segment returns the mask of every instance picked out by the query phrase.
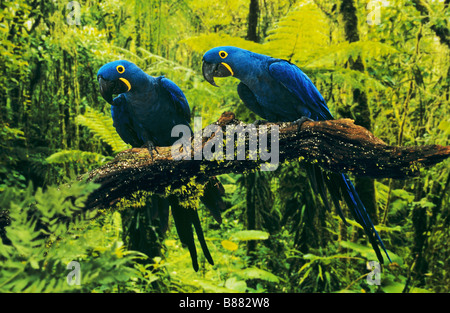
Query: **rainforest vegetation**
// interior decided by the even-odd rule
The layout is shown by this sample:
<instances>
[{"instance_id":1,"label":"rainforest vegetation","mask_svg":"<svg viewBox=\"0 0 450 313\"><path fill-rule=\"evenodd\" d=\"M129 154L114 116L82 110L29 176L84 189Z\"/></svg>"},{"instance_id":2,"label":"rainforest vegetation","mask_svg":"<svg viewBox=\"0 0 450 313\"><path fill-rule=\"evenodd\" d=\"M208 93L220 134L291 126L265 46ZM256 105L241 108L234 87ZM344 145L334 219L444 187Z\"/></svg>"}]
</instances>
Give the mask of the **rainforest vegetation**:
<instances>
[{"instance_id":1,"label":"rainforest vegetation","mask_svg":"<svg viewBox=\"0 0 450 313\"><path fill-rule=\"evenodd\" d=\"M188 250L180 242L171 218L167 232L161 234L146 214L152 193L139 191L105 207L80 214L88 197L99 185L79 178L112 160L118 153L129 148L118 136L112 124L110 105L100 96L96 73L105 63L121 59L131 60L151 76L166 75L184 91L194 117L201 117L203 127L217 121L223 112L231 111L243 122L253 122L259 118L246 108L236 93L237 79L217 78L218 89L204 81L201 68L203 53L216 46L231 45L291 61L305 72L321 92L335 118L350 118L388 144L394 146L450 145L450 0L221 0L74 0L0 0L0 292L150 292L154 293L191 292L303 293L310 292L450 292L450 163L448 159L430 168L421 168L418 176L404 179L373 179L349 173L391 256L392 264L386 260L380 273L367 265L377 259L362 230L345 210L350 226L345 226L335 210L327 211L321 198L314 194L301 162L285 162L275 170L224 174L217 177L224 185L226 206L220 226L198 200L195 204L215 265L210 265L199 251L200 271L193 271ZM78 284L68 281L67 277L78 266L81 276Z\"/></svg>"}]
</instances>

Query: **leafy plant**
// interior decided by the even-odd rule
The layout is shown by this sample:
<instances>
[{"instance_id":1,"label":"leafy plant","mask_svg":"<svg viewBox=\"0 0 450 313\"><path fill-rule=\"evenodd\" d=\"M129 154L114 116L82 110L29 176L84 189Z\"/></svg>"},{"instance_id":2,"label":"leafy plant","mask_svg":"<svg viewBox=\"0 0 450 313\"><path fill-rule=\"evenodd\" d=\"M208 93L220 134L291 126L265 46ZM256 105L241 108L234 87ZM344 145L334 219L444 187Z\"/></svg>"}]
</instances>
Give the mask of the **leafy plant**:
<instances>
[{"instance_id":1,"label":"leafy plant","mask_svg":"<svg viewBox=\"0 0 450 313\"><path fill-rule=\"evenodd\" d=\"M105 236L105 229L89 219L89 215L83 213L84 202L88 196L97 186L91 183L73 182L69 185L55 186L48 187L45 191L39 188L34 192L31 185L21 192L16 190L10 189L0 195L1 207L7 210L11 223L5 228L6 234L0 244L0 261L2 269L0 276L0 291L5 292L51 292L80 291L98 288L105 290L111 290L119 283L128 281L136 273L131 266L133 259L139 256L136 252L124 251L120 238L115 231L107 231L109 238ZM66 266L72 261L77 261L80 267L81 285L76 285L69 284L67 278L72 268Z\"/></svg>"},{"instance_id":2,"label":"leafy plant","mask_svg":"<svg viewBox=\"0 0 450 313\"><path fill-rule=\"evenodd\" d=\"M76 119L77 123L84 126L88 128L93 135L109 145L112 149L114 153L116 153L124 150L128 147L126 143L125 144L114 128L112 124L113 122L111 117L105 115L100 112L88 107L87 106L86 111L83 115L78 115Z\"/></svg>"},{"instance_id":3,"label":"leafy plant","mask_svg":"<svg viewBox=\"0 0 450 313\"><path fill-rule=\"evenodd\" d=\"M231 45L289 60L299 66L313 81L324 97L334 116L369 120L374 134L389 144L406 146L449 143L450 90L448 40L448 1L429 1L426 7L404 0L393 0L381 8L380 25L369 25L367 3L354 1L358 40L347 40L345 26L347 21L340 10L343 1L305 0L258 1L257 42L246 40L249 23L249 0L198 1L114 0L81 2L81 25L68 25L66 2L13 0L0 2L0 206L0 267L0 291L117 292L449 292L449 265L449 162L445 161L432 169L422 169L419 177L401 181L380 179L375 182L373 220L395 262L383 267L380 286L367 285L367 262L373 257L356 223L349 217L349 227L344 226L335 211L327 212L321 200L314 196L300 162L284 163L278 170L255 180L255 184L245 183L249 173L219 176L225 187L227 207L221 225L214 224L208 215L200 216L216 266L211 266L203 259L199 273L192 271L188 252L180 244L172 226L166 235L160 255L151 260L127 249L126 236L129 226L119 213L106 212L92 221L81 214L84 199L95 186L70 180L73 174L79 175L108 160L115 154L128 148L117 135L108 112L110 108L97 91L96 71L107 62L122 59L132 60L152 76L164 75L181 87L189 102L193 117L201 117L203 126L215 122L224 111L233 111L239 119L250 122L259 118L245 107L236 91L237 79L216 79L221 88L214 88L204 81L201 70L203 52L215 46ZM71 270L66 267L70 261L80 262L82 276L81 285L70 286L66 279ZM135 196L122 206L107 208L129 213L140 206L146 198ZM248 205L251 193L256 194L254 229L249 233ZM367 109L361 117L355 89L366 95ZM354 69L354 61L361 61L362 69Z\"/></svg>"}]
</instances>

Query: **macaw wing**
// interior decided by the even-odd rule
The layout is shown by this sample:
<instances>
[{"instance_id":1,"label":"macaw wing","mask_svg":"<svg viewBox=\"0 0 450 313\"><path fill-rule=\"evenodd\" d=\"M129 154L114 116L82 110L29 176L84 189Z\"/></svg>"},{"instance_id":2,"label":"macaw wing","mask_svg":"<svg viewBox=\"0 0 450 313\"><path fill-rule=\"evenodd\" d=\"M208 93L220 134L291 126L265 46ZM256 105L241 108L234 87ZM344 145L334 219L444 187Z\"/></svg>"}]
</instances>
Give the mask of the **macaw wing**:
<instances>
[{"instance_id":1,"label":"macaw wing","mask_svg":"<svg viewBox=\"0 0 450 313\"><path fill-rule=\"evenodd\" d=\"M323 120L334 119L330 112L323 97L309 78L303 71L295 65L285 60L278 60L269 65L269 74L299 99L299 106L303 106L300 111L308 111L310 113L310 118L317 120Z\"/></svg>"},{"instance_id":2,"label":"macaw wing","mask_svg":"<svg viewBox=\"0 0 450 313\"><path fill-rule=\"evenodd\" d=\"M190 120L190 108L187 100L183 92L182 91L175 83L168 79L162 76L161 81L161 86L169 93L177 111L178 112L185 118L188 123Z\"/></svg>"},{"instance_id":3,"label":"macaw wing","mask_svg":"<svg viewBox=\"0 0 450 313\"><path fill-rule=\"evenodd\" d=\"M237 88L238 94L241 99L247 107L261 117L265 119L267 119L267 117L262 106L259 104L255 96L251 90L244 84L242 82L238 84Z\"/></svg>"},{"instance_id":4,"label":"macaw wing","mask_svg":"<svg viewBox=\"0 0 450 313\"><path fill-rule=\"evenodd\" d=\"M121 94L113 100L114 104L111 107L111 113L113 121L113 125L121 138L125 143L129 144L134 147L140 147L143 145L143 141L139 139L139 138L134 128L133 122L130 114L127 108L126 97Z\"/></svg>"}]
</instances>

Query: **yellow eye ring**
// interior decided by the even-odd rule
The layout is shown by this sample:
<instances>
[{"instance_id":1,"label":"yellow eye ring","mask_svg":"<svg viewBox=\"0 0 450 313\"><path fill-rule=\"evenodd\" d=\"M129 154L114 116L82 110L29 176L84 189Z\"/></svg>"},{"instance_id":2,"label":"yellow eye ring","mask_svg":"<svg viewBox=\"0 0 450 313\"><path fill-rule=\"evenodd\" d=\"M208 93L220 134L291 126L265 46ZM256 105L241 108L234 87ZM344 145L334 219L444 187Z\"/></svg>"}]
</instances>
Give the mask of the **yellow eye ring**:
<instances>
[{"instance_id":1,"label":"yellow eye ring","mask_svg":"<svg viewBox=\"0 0 450 313\"><path fill-rule=\"evenodd\" d=\"M227 52L222 50L222 51L219 52L219 56L223 59L225 59L228 55L228 53Z\"/></svg>"},{"instance_id":2,"label":"yellow eye ring","mask_svg":"<svg viewBox=\"0 0 450 313\"><path fill-rule=\"evenodd\" d=\"M124 66L120 65L119 64L116 68L119 74L120 73L121 74L125 72L125 70Z\"/></svg>"}]
</instances>

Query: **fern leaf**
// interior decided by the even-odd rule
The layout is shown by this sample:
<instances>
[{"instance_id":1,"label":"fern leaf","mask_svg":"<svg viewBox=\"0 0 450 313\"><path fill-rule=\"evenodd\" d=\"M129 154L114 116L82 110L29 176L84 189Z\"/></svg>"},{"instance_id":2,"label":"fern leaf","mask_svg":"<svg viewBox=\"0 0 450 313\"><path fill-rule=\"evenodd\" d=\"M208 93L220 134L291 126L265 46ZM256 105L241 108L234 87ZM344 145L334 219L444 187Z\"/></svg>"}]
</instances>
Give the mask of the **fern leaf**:
<instances>
[{"instance_id":1,"label":"fern leaf","mask_svg":"<svg viewBox=\"0 0 450 313\"><path fill-rule=\"evenodd\" d=\"M386 86L379 80L373 77L366 73L358 71L345 68L337 68L319 67L305 66L301 69L309 75L317 77L323 76L327 78L332 74L335 83L342 86L346 84L352 88L362 88L365 86L371 88L375 90L382 91L386 89Z\"/></svg>"},{"instance_id":2,"label":"fern leaf","mask_svg":"<svg viewBox=\"0 0 450 313\"><path fill-rule=\"evenodd\" d=\"M91 108L87 107L84 115L78 115L76 119L77 123L86 127L97 137L101 140L109 145L115 153L122 151L128 148L128 146L120 137L113 126L113 123L111 118Z\"/></svg>"},{"instance_id":3,"label":"fern leaf","mask_svg":"<svg viewBox=\"0 0 450 313\"><path fill-rule=\"evenodd\" d=\"M8 210L11 222L6 228L6 233L9 243L5 244L0 239L0 253L1 257L0 292L30 292L37 293L64 292L90 290L100 285L111 290L119 283L128 281L137 274L129 265L138 256L137 252L129 251L125 252L121 251L123 244L118 237L108 233L115 231L103 228L101 224L92 221L89 217L82 214L75 219L73 215L81 213L88 195L99 186L81 181L71 181L69 185L49 186L45 189L39 188L35 191L31 183L26 190L10 189L0 195L0 203L2 207ZM81 286L73 286L67 283L67 275L72 272L67 267L68 262L77 260L81 265Z\"/></svg>"},{"instance_id":4,"label":"fern leaf","mask_svg":"<svg viewBox=\"0 0 450 313\"><path fill-rule=\"evenodd\" d=\"M351 43L347 42L330 45L330 40L329 35L331 30L327 19L315 3L309 2L300 2L295 9L290 12L276 24L275 28L269 31L268 41L265 45L271 52L271 56L288 59L297 64L301 64L316 67L326 67L330 68L339 65L343 65L348 61L351 56L354 59L361 56L363 60L370 59L378 59L390 54L399 53L397 49L387 44L374 41L360 41Z\"/></svg>"},{"instance_id":5,"label":"fern leaf","mask_svg":"<svg viewBox=\"0 0 450 313\"><path fill-rule=\"evenodd\" d=\"M235 46L244 49L250 50L256 52L263 53L268 52L263 45L250 41L248 41L239 37L234 37L229 35L216 33L212 33L192 37L181 41L180 43L185 44L194 51L202 54L206 51L216 46Z\"/></svg>"},{"instance_id":6,"label":"fern leaf","mask_svg":"<svg viewBox=\"0 0 450 313\"><path fill-rule=\"evenodd\" d=\"M252 268L248 268L235 272L236 275L244 279L259 279L264 280L270 282L279 283L281 279L277 276L269 272L255 267L250 267Z\"/></svg>"},{"instance_id":7,"label":"fern leaf","mask_svg":"<svg viewBox=\"0 0 450 313\"><path fill-rule=\"evenodd\" d=\"M317 50L317 47L328 45L328 40L329 26L326 18L317 6L313 3L303 3L297 5L296 9L290 12L276 24L275 28L269 31L268 41L266 45L271 52L271 56L286 59L300 61L300 63L312 53Z\"/></svg>"},{"instance_id":8,"label":"fern leaf","mask_svg":"<svg viewBox=\"0 0 450 313\"><path fill-rule=\"evenodd\" d=\"M53 154L46 158L46 162L54 164L75 163L87 164L96 163L102 164L111 159L111 158L98 153L82 151L78 150L63 150Z\"/></svg>"},{"instance_id":9,"label":"fern leaf","mask_svg":"<svg viewBox=\"0 0 450 313\"><path fill-rule=\"evenodd\" d=\"M351 43L345 42L331 46L319 52L309 64L311 66L321 67L334 66L338 64L344 65L350 58L354 59L360 57L364 60L373 59L380 59L392 54L399 54L399 50L387 44L373 41L359 41Z\"/></svg>"}]
</instances>

